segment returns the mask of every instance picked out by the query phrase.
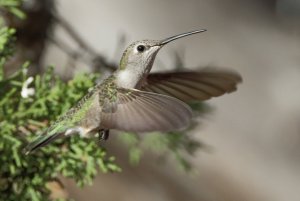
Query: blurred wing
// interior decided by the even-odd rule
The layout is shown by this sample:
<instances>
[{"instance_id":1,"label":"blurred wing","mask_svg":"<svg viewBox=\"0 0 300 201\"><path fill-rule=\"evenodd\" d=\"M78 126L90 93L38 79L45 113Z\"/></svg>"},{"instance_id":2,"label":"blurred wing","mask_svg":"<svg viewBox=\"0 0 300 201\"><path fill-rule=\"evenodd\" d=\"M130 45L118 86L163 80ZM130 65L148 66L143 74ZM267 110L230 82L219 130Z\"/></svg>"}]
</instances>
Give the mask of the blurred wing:
<instances>
[{"instance_id":1,"label":"blurred wing","mask_svg":"<svg viewBox=\"0 0 300 201\"><path fill-rule=\"evenodd\" d=\"M228 93L235 91L237 84L241 82L242 80L241 76L237 73L233 71L224 70L218 69L211 69L207 68L197 72L185 72L163 73L157 73L149 74L147 78L141 88L141 90L162 94L169 95L177 98L185 102L189 102L195 100L206 100L212 97L216 97Z\"/></svg>"},{"instance_id":2,"label":"blurred wing","mask_svg":"<svg viewBox=\"0 0 300 201\"><path fill-rule=\"evenodd\" d=\"M125 131L140 132L163 131L165 132L183 128L187 126L192 116L191 110L186 104L179 100L169 96L147 92L131 89L118 88L117 101L113 103L104 103L101 115L101 123L102 127L116 129Z\"/></svg>"}]
</instances>

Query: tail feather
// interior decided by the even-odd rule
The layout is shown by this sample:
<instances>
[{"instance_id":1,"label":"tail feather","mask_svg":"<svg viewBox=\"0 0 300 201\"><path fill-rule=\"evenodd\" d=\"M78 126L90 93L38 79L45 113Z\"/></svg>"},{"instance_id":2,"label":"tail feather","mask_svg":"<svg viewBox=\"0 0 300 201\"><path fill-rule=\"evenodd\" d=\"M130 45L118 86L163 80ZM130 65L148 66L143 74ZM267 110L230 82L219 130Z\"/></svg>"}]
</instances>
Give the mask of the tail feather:
<instances>
[{"instance_id":1,"label":"tail feather","mask_svg":"<svg viewBox=\"0 0 300 201\"><path fill-rule=\"evenodd\" d=\"M28 145L27 146L24 150L25 154L27 155L31 153L33 151L48 144L61 136L61 134L64 134L62 133L56 133L52 135L42 135L38 137L32 142Z\"/></svg>"}]
</instances>

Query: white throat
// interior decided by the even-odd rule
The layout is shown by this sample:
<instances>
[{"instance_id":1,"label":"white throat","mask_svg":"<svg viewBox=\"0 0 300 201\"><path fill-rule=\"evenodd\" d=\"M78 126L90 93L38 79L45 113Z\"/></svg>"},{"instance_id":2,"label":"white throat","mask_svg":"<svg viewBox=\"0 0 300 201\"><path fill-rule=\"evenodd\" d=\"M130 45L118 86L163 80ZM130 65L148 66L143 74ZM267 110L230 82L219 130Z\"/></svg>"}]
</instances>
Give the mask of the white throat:
<instances>
[{"instance_id":1,"label":"white throat","mask_svg":"<svg viewBox=\"0 0 300 201\"><path fill-rule=\"evenodd\" d=\"M140 83L141 79L143 79L143 72L139 72L135 71L133 73L133 70L125 69L126 70L121 70L117 72L115 76L116 78L116 82L117 86L124 88L136 88L139 83Z\"/></svg>"}]
</instances>

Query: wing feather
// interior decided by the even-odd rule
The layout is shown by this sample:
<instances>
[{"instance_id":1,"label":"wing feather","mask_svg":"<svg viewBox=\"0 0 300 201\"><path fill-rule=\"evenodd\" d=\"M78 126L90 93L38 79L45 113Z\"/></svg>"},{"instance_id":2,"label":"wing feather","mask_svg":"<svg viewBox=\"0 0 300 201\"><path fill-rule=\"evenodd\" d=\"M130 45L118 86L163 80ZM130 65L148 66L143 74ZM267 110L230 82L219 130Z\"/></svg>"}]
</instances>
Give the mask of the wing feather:
<instances>
[{"instance_id":1,"label":"wing feather","mask_svg":"<svg viewBox=\"0 0 300 201\"><path fill-rule=\"evenodd\" d=\"M228 93L235 91L237 87L237 84L241 82L242 80L241 76L236 72L227 70L221 69L206 68L198 72L186 72L164 73L157 73L149 74L146 80L142 86L141 85L141 90L162 94L169 95L177 98L185 102L189 102L195 100L206 100L212 97L216 97Z\"/></svg>"},{"instance_id":2,"label":"wing feather","mask_svg":"<svg viewBox=\"0 0 300 201\"><path fill-rule=\"evenodd\" d=\"M165 95L131 89L126 89L122 88L118 89L117 100L115 104L108 103L102 107L107 108L101 112L101 124L104 128L113 129L117 129L126 131L139 132L162 131L166 132L183 128L187 126L192 116L189 106L183 102L175 98ZM112 105L116 106L116 110L108 109Z\"/></svg>"}]
</instances>

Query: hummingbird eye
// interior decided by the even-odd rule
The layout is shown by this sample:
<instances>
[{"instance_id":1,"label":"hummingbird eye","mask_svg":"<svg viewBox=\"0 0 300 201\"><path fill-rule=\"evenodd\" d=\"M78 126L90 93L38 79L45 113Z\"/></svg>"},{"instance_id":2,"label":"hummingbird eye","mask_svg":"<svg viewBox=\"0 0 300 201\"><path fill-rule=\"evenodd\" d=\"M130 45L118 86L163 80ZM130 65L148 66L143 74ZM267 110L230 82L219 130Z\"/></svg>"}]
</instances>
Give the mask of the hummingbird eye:
<instances>
[{"instance_id":1,"label":"hummingbird eye","mask_svg":"<svg viewBox=\"0 0 300 201\"><path fill-rule=\"evenodd\" d=\"M139 52L143 52L145 50L145 46L143 45L138 45L137 48L138 53Z\"/></svg>"}]
</instances>

